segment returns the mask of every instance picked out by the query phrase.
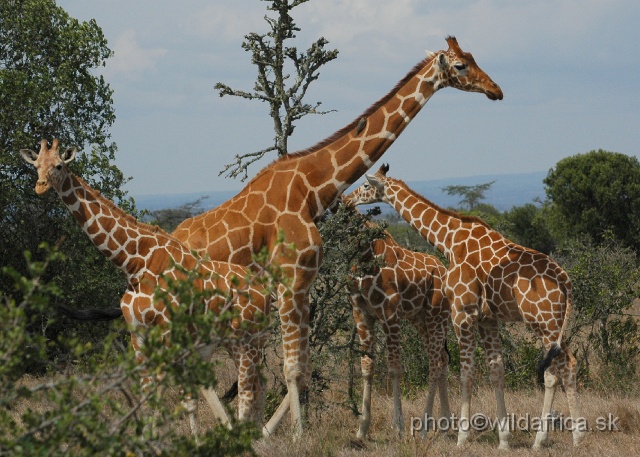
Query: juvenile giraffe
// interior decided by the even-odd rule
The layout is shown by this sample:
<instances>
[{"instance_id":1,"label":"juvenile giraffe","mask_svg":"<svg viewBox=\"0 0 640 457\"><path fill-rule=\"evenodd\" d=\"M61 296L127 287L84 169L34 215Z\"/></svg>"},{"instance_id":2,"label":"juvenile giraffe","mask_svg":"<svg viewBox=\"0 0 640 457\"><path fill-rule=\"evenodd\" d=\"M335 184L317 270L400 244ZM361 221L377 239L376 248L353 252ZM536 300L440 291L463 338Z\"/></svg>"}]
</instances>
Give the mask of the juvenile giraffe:
<instances>
[{"instance_id":1,"label":"juvenile giraffe","mask_svg":"<svg viewBox=\"0 0 640 457\"><path fill-rule=\"evenodd\" d=\"M266 246L272 263L281 267L284 276L290 278L290 288L278 286L278 309L281 320L284 355L284 374L287 382L288 394L264 430L265 434L272 433L289 406L295 438L301 436L303 429L300 410L299 393L307 384L310 373L309 324L309 290L322 261L322 242L316 223L326 210L333 205L339 195L368 170L384 153L437 90L447 87L454 87L464 91L484 93L491 100L503 99L502 90L476 64L471 54L462 51L454 37L447 37L448 50L431 53L414 67L390 92L353 122L310 149L278 159L258 173L239 194L217 208L185 221L172 234L192 249L207 253L211 258L251 266L252 255ZM278 241L281 232L285 242L294 244L295 249L285 249Z\"/></svg>"},{"instance_id":2,"label":"juvenile giraffe","mask_svg":"<svg viewBox=\"0 0 640 457\"><path fill-rule=\"evenodd\" d=\"M203 311L217 313L230 307L230 296L239 315L230 324L230 337L222 339L238 368L238 386L239 394L238 419L262 419L261 389L258 368L265 336L262 330L263 319L268 315L270 302L263 291L245 282L250 272L247 268L222 262L201 259L193 254L181 243L158 227L140 223L71 172L67 165L75 158L76 148L68 148L61 155L58 150L59 140L53 139L51 148L43 138L39 153L26 149L20 151L24 160L37 168L38 176L35 192L40 195L53 188L95 246L126 275L127 289L121 300L121 309L126 322L132 327L131 342L138 360L142 361L144 357L140 350L144 337L134 329L157 325L166 326L170 319L167 306L180 306L175 295L169 295L169 303L153 300L156 288L166 288L165 278L184 279L182 272L174 266L179 265L188 271L196 269L203 277L193 285L201 290L217 291L203 306ZM203 389L203 393L214 412L223 422L227 422L226 413L214 391ZM189 412L192 431L196 434L195 412L196 402L192 400L184 402ZM213 344L200 349L200 355L208 360L215 348ZM150 378L144 378L143 383L150 382Z\"/></svg>"},{"instance_id":3,"label":"juvenile giraffe","mask_svg":"<svg viewBox=\"0 0 640 457\"><path fill-rule=\"evenodd\" d=\"M388 203L427 240L448 258L449 266L446 281L446 294L451 304L452 322L459 341L461 370L461 409L458 445L463 445L467 441L469 433L470 401L474 370L475 332L476 327L484 344L491 371L491 380L495 387L500 447L508 448L509 431L504 395L504 370L499 330L499 321L524 322L542 341L547 354L540 369L544 371L545 394L541 417L545 421L542 429L537 432L533 448L540 448L548 439L548 417L558 383L563 382L574 426L573 441L576 446L585 434L584 423L577 406L576 381L577 368L575 357L561 338L572 307L571 281L565 271L547 255L516 244L508 240L477 217L465 216L443 209L411 190L404 182L385 176L389 166L383 165L375 175L367 175L367 181L348 197L356 205L377 202Z\"/></svg>"},{"instance_id":4,"label":"juvenile giraffe","mask_svg":"<svg viewBox=\"0 0 640 457\"><path fill-rule=\"evenodd\" d=\"M429 385L424 417L432 417L433 406L437 390L440 398L440 417L448 419L450 415L447 387L447 369L449 358L446 349L446 338L450 315L449 304L444 292L445 267L436 257L407 249L398 244L388 232L384 230L384 237L373 241L363 255L363 260L371 260L372 255L382 262L382 266L374 267L373 271L351 277L349 285L354 318L361 343L361 365L363 380L363 409L357 434L358 439L366 438L371 420L371 396L374 367L370 356L373 346L373 332L376 319L380 323L386 337L387 359L388 370L392 377L394 408L393 426L403 437L404 423L400 393L400 380L402 373L401 340L401 320L407 320L415 327L423 342L429 358ZM345 205L352 206L348 197L343 200ZM423 433L428 432L426 426Z\"/></svg>"}]
</instances>

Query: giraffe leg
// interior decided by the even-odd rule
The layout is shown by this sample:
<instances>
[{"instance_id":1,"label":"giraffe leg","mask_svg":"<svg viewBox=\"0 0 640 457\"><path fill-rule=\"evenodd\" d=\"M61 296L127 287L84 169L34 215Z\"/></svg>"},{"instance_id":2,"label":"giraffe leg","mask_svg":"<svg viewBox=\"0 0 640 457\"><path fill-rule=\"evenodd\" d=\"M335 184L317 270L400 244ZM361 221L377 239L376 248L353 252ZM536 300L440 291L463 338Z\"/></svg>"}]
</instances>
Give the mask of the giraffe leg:
<instances>
[{"instance_id":1,"label":"giraffe leg","mask_svg":"<svg viewBox=\"0 0 640 457\"><path fill-rule=\"evenodd\" d=\"M362 414L360 417L359 426L357 434L357 439L363 439L367 436L371 421L371 406L372 384L374 363L370 355L373 345L373 336L372 331L374 323L372 318L366 314L358 304L359 296L355 297L352 295L351 299L353 307L353 314L361 344L361 350L363 354L361 357L361 368L363 380L363 385Z\"/></svg>"},{"instance_id":2,"label":"giraffe leg","mask_svg":"<svg viewBox=\"0 0 640 457\"><path fill-rule=\"evenodd\" d=\"M544 374L544 381L545 389L543 406L540 418L541 420L541 428L537 431L533 449L539 450L547 442L548 438L549 420L547 419L551 410L558 383L558 377L551 373L551 366Z\"/></svg>"},{"instance_id":3,"label":"giraffe leg","mask_svg":"<svg viewBox=\"0 0 640 457\"><path fill-rule=\"evenodd\" d=\"M497 406L498 431L500 444L499 449L509 449L509 439L510 433L505 401L504 394L504 368L502 352L502 347L499 334L499 326L497 321L493 320L486 320L479 323L478 328L480 336L483 341L490 368L491 380L494 387Z\"/></svg>"},{"instance_id":4,"label":"giraffe leg","mask_svg":"<svg viewBox=\"0 0 640 457\"><path fill-rule=\"evenodd\" d=\"M202 396L208 404L217 420L231 430L231 422L224 407L221 402L217 394L213 388L203 388L199 389ZM198 428L196 423L197 401L194 399L187 399L182 402L189 414L189 420L192 433L197 436ZM198 351L203 360L211 360L215 348L214 345L209 345L202 348ZM234 348L227 347L229 353L237 366L237 353ZM189 405L191 401L194 405Z\"/></svg>"},{"instance_id":5,"label":"giraffe leg","mask_svg":"<svg viewBox=\"0 0 640 457\"><path fill-rule=\"evenodd\" d=\"M150 390L154 388L156 381L152 375L151 377L145 369L141 374L140 380L143 399L141 399L143 406L147 411L150 409L144 398ZM133 348L137 363L141 364L145 362L146 358L140 348L144 345L144 338L132 331L130 334L132 348ZM150 436L155 436L157 432L158 411L152 409L151 414L151 421L144 426L145 432L148 432ZM159 399L161 397L163 389L161 385L157 387L157 393ZM125 297L127 296L128 292L125 292ZM160 373L159 377L163 377Z\"/></svg>"},{"instance_id":6,"label":"giraffe leg","mask_svg":"<svg viewBox=\"0 0 640 457\"><path fill-rule=\"evenodd\" d=\"M253 408L256 398L256 386L258 383L257 379L258 375L257 370L257 365L259 361L259 355L248 343L240 344L239 350L238 379L238 421L245 421L252 417Z\"/></svg>"},{"instance_id":7,"label":"giraffe leg","mask_svg":"<svg viewBox=\"0 0 640 457\"><path fill-rule=\"evenodd\" d=\"M287 395L283 400L272 417L263 429L263 434L267 435L272 434L281 421L288 408L289 409L293 430L293 437L297 440L302 436L303 428L300 401L300 389L305 387L309 374L310 354L308 336L309 307L307 289L297 289L293 287L294 293L283 286L279 286L279 310L285 362L284 367L284 374L287 385Z\"/></svg>"},{"instance_id":8,"label":"giraffe leg","mask_svg":"<svg viewBox=\"0 0 640 457\"><path fill-rule=\"evenodd\" d=\"M397 430L400 438L404 436L404 422L401 397L400 384L402 369L400 335L401 334L400 323L397 319L391 319L382 325L387 335L387 351L388 371L392 378L392 382L394 405L394 414L392 427Z\"/></svg>"},{"instance_id":9,"label":"giraffe leg","mask_svg":"<svg viewBox=\"0 0 640 457\"><path fill-rule=\"evenodd\" d=\"M440 417L446 421L446 426L441 428L443 432L449 429L451 424L451 412L448 394L449 394L448 387L448 370L449 356L445 351L441 363L443 367L440 377L438 380L438 387L440 402Z\"/></svg>"},{"instance_id":10,"label":"giraffe leg","mask_svg":"<svg viewBox=\"0 0 640 457\"><path fill-rule=\"evenodd\" d=\"M265 332L259 335L255 335L252 344L256 354L255 358L253 361L255 369L254 387L255 399L252 406L251 415L251 419L257 426L264 426L265 417L264 417L266 401L266 381L261 371L264 352L265 341L266 341Z\"/></svg>"},{"instance_id":11,"label":"giraffe leg","mask_svg":"<svg viewBox=\"0 0 640 457\"><path fill-rule=\"evenodd\" d=\"M280 404L272 416L262 429L263 436L268 436L272 435L284 416L289 410L289 391L285 396Z\"/></svg>"},{"instance_id":12,"label":"giraffe leg","mask_svg":"<svg viewBox=\"0 0 640 457\"><path fill-rule=\"evenodd\" d=\"M476 340L474 330L476 325L477 313L464 311L464 306L461 300L451 301L453 303L452 310L452 320L454 329L458 340L460 355L461 409L457 445L462 446L466 443L470 434L470 402L472 391L475 368L475 356Z\"/></svg>"},{"instance_id":13,"label":"giraffe leg","mask_svg":"<svg viewBox=\"0 0 640 457\"><path fill-rule=\"evenodd\" d=\"M573 443L575 447L583 440L587 430L587 423L581 415L577 397L577 362L571 351L563 341L561 345L563 352L557 361L560 365L560 369L562 374L562 382L565 389L570 412L572 418L573 432Z\"/></svg>"},{"instance_id":14,"label":"giraffe leg","mask_svg":"<svg viewBox=\"0 0 640 457\"><path fill-rule=\"evenodd\" d=\"M445 348L446 340L446 331L447 321L443 322L436 328L429 328L428 324L432 322L432 318L420 315L412 323L416 328L422 340L427 352L429 360L429 385L425 408L423 417L425 422L421 437L425 438L428 432L433 426L442 430L447 430L448 426L436 427L433 418L433 409L436 393L438 393L440 400L440 416L441 420L449 421L450 415L450 408L448 399L447 384L447 370L449 358Z\"/></svg>"},{"instance_id":15,"label":"giraffe leg","mask_svg":"<svg viewBox=\"0 0 640 457\"><path fill-rule=\"evenodd\" d=\"M570 349L565 343L561 341L561 352L552 362L544 374L545 392L543 407L541 415L541 429L537 432L533 448L538 450L548 441L548 429L550 424L547 418L550 412L559 381L561 381L566 392L573 428L573 442L576 447L582 440L587 430L586 422L580 413L577 397L577 363ZM534 331L542 338L544 347L547 352L557 340L545 334L544 328L533 326Z\"/></svg>"},{"instance_id":16,"label":"giraffe leg","mask_svg":"<svg viewBox=\"0 0 640 457\"><path fill-rule=\"evenodd\" d=\"M306 290L301 299L304 303L299 309L302 316L299 322L298 329L298 345L297 356L294 361L285 372L285 376L287 379L288 390L292 394L289 396L291 421L294 432L294 439L298 439L302 436L303 430L303 420L300 396L308 384L311 374L311 366L309 340L309 297Z\"/></svg>"},{"instance_id":17,"label":"giraffe leg","mask_svg":"<svg viewBox=\"0 0 640 457\"><path fill-rule=\"evenodd\" d=\"M253 421L257 424L264 425L264 417L266 401L266 387L265 380L262 374L259 372L257 377L256 396L256 401L254 402L254 406L252 414Z\"/></svg>"}]
</instances>

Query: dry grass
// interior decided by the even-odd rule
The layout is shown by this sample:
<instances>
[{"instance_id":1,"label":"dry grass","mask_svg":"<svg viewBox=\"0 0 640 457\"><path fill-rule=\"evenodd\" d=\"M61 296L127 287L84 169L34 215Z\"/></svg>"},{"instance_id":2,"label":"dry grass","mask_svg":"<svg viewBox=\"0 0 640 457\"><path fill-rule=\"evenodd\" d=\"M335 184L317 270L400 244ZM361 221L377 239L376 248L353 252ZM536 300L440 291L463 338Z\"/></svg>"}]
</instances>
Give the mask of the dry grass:
<instances>
[{"instance_id":1,"label":"dry grass","mask_svg":"<svg viewBox=\"0 0 640 457\"><path fill-rule=\"evenodd\" d=\"M432 433L426 440L410 437L410 417L422 417L426 392L421 392L414 398L403 398L403 409L406 427L405 437L401 439L390 427L393 411L392 398L382 389L375 389L373 399L373 414L369 439L359 443L355 438L359 420L343 405L346 400L346 380L337 376L331 389L322 394L323 408L311 407L303 439L295 443L291 438L288 418L280 427L274 436L256 441L253 447L260 457L283 456L340 457L452 456L492 456L497 453L498 438L494 431L474 432L466 446L458 448L456 442L456 432ZM573 446L571 431L550 431L549 446L537 453L531 449L535 436L533 431L516 431L512 433L510 455L537 456L543 455L602 456L620 456L640 455L640 398L616 395L604 396L591 391L579 390L580 406L589 426L595 430L597 417L607 418L609 414L618 419L617 424L619 431L591 431L578 448ZM534 418L540 415L544 391L537 387L529 391L507 391L506 396L508 410L516 418L528 416ZM476 391L472 400L472 413L482 413L490 417L495 417L495 396L490 386L483 386ZM569 416L565 393L559 388L553 407L563 417ZM450 397L452 412L458 415L460 404L455 377L451 380ZM201 403L199 410L199 422L205 427L212 424L212 419L207 408ZM232 381L231 377L220 373L221 385L226 386ZM439 404L436 399L436 411Z\"/></svg>"},{"instance_id":2,"label":"dry grass","mask_svg":"<svg viewBox=\"0 0 640 457\"><path fill-rule=\"evenodd\" d=\"M411 437L409 430L401 440L390 428L393 408L392 400L383 393L378 392L374 399L372 426L369 439L361 443L356 442L357 418L343 408L335 407L318 417L310 419L303 439L299 442L293 442L287 432L287 424L273 437L263 439L255 443L254 447L259 456L336 456L353 457L357 456L380 457L441 455L446 456L492 456L496 454L498 442L497 434L492 431L481 432L473 434L468 444L461 448L456 447L456 433L433 433L425 440ZM580 446L574 448L570 431L556 431L550 433L550 445L541 452L531 450L535 432L517 431L512 434L510 455L522 455L627 456L640 454L640 400L624 398L602 398L583 391L581 396L582 411L590 427L595 427L597 417L607 417L609 413L618 418L618 432L596 431L590 432ZM529 393L517 392L508 394L508 408L518 417L527 415L534 417L539 416L543 395L542 390ZM473 398L472 409L474 413L481 412L489 416L495 415L495 401L493 391L488 388L481 388ZM423 407L422 400L408 400L403 401L406 427L411 416L421 417ZM568 415L566 400L560 391L554 406L560 414ZM452 395L452 410L458 413L459 405L458 396Z\"/></svg>"},{"instance_id":3,"label":"dry grass","mask_svg":"<svg viewBox=\"0 0 640 457\"><path fill-rule=\"evenodd\" d=\"M401 439L390 427L393 410L392 400L383 389L375 389L373 399L373 415L369 438L362 442L355 440L358 420L343 404L346 400L346 381L338 375L329 389L322 394L323 408L318 408L312 403L303 439L294 443L291 437L288 417L274 436L256 441L253 446L259 456L360 457L433 456L492 456L497 453L498 439L494 431L473 432L468 444L461 448L456 447L456 432L432 433L425 439L411 437L410 428L410 417L422 417L426 392L421 392L414 398L402 398L406 428L405 437ZM510 455L524 456L557 455L586 456L620 456L640 455L640 401L637 397L605 396L581 389L579 395L583 415L591 428L596 428L596 418L611 415L618 418L619 431L591 431L579 447L573 448L571 432L565 431L550 432L550 445L540 452L532 451L535 432L519 431L512 432ZM506 395L508 411L517 417L537 417L540 413L543 396L543 389L536 388L529 391L507 391ZM483 386L476 391L472 401L472 413L482 413L490 417L495 416L495 398L490 386ZM221 392L233 382L234 370L228 360L217 371ZM201 399L197 417L201 429L212 426L214 420L208 408ZM562 416L569 416L565 394L559 389L553 408ZM451 379L450 398L452 412L458 415L460 405L456 382L455 378ZM175 424L181 433L190 434L187 419ZM181 399L176 391L171 391L168 400L176 403ZM43 381L28 378L26 384ZM29 405L38 409L47 405Z\"/></svg>"}]
</instances>

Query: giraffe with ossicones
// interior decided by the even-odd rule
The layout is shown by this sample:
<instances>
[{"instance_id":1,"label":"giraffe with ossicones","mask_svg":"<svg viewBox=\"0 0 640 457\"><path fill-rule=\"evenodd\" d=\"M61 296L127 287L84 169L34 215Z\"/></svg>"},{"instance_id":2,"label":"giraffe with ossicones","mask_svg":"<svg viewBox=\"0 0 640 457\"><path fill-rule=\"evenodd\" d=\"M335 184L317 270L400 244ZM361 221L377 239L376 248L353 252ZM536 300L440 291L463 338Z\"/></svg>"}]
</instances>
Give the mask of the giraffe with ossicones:
<instances>
[{"instance_id":1,"label":"giraffe with ossicones","mask_svg":"<svg viewBox=\"0 0 640 457\"><path fill-rule=\"evenodd\" d=\"M391 91L350 124L309 149L279 158L259 172L238 195L214 209L186 220L177 227L173 235L191 248L208 254L211 258L252 266L252 255L266 246L272 263L281 267L284 276L290 279L290 288L281 285L278 290L278 309L281 320L284 356L284 371L288 393L263 431L271 434L289 408L295 437L300 437L303 430L299 396L310 378L309 317L309 290L322 262L322 241L316 223L344 191L368 170L388 149L435 92L446 87L453 87L463 91L483 93L491 100L502 100L502 90L476 63L472 55L462 50L454 37L447 37L448 49L431 53L414 67ZM281 233L286 244L279 243ZM292 244L294 249L285 249Z\"/></svg>"},{"instance_id":2,"label":"giraffe with ossicones","mask_svg":"<svg viewBox=\"0 0 640 457\"><path fill-rule=\"evenodd\" d=\"M145 360L141 350L143 335L135 330L157 325L166 327L171 317L168 307L181 306L176 295L169 291L166 299L155 300L156 288L167 290L166 279L185 279L184 271L197 271L201 276L193 286L213 292L211 297L204 300L201 312L218 313L233 306L239 314L220 331L229 331L230 337L221 339L234 360L238 370L238 419L261 421L263 414L263 390L258 369L265 339L264 320L269 315L270 299L263 287L246 283L252 272L243 266L199 258L179 241L156 226L141 223L104 197L71 171L66 165L75 158L76 148L69 148L60 153L58 140L54 138L50 148L46 140L41 141L39 152L26 149L20 151L24 160L36 168L38 175L35 191L39 196L53 188L92 242L109 260L126 275L127 288L121 300L122 315L131 328L131 343L138 359ZM225 423L229 423L226 413L214 390L203 388L202 393L217 417ZM195 419L196 402L193 398L184 402L188 412L192 431L197 437L197 425ZM211 357L215 344L209 344L198 351L206 361ZM142 383L152 382L152 378L145 376ZM164 336L171 338L167 330Z\"/></svg>"},{"instance_id":3,"label":"giraffe with ossicones","mask_svg":"<svg viewBox=\"0 0 640 457\"><path fill-rule=\"evenodd\" d=\"M499 329L499 322L524 322L542 341L546 355L539 368L544 377L545 392L541 416L542 424L536 435L534 448L539 449L548 440L549 416L557 385L561 382L565 390L574 427L573 434L574 446L581 441L585 432L585 423L579 412L576 389L577 364L574 356L562 337L572 306L571 282L565 271L547 255L511 242L477 217L463 215L441 208L413 191L402 181L386 176L389 166L383 165L374 175L367 175L367 181L347 197L355 205L383 202L389 204L431 244L446 256L449 264L445 285L446 294L451 305L452 321L459 342L461 373L461 412L459 420L458 445L463 445L468 439L470 428L470 401L472 389L477 329L484 345L496 396L499 440L501 448L509 448L509 426L504 397L504 369Z\"/></svg>"},{"instance_id":4,"label":"giraffe with ossicones","mask_svg":"<svg viewBox=\"0 0 640 457\"><path fill-rule=\"evenodd\" d=\"M449 304L443 289L446 268L436 257L425 253L412 251L403 247L394 240L390 233L385 230L382 237L363 247L362 261L378 260L381 264L358 274L352 274L349 281L349 287L354 319L361 344L361 366L363 381L363 402L357 438L362 439L367 436L371 421L371 400L374 363L372 358L374 338L374 323L379 322L386 338L387 360L387 369L392 379L394 406L393 426L403 438L404 430L400 385L403 370L401 350L402 335L401 320L407 320L416 329L429 359L429 382L424 417L432 417L436 392L440 400L440 418L447 421L451 418L448 397L448 368L449 357L446 348L447 332L450 319ZM353 211L357 211L346 196L342 201ZM429 431L427 426L423 430L423 437ZM373 222L367 221L368 226L376 226Z\"/></svg>"}]
</instances>

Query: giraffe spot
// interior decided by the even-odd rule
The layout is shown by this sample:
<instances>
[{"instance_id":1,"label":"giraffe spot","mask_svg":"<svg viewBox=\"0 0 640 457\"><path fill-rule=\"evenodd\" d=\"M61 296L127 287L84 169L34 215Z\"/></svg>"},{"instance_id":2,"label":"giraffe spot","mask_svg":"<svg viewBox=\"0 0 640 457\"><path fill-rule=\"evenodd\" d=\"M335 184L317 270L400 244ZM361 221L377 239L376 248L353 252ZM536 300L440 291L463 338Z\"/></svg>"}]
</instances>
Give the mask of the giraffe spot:
<instances>
[{"instance_id":1,"label":"giraffe spot","mask_svg":"<svg viewBox=\"0 0 640 457\"><path fill-rule=\"evenodd\" d=\"M105 242L107 238L106 234L102 233L99 233L99 234L93 237L93 243L97 246L101 246Z\"/></svg>"},{"instance_id":2,"label":"giraffe spot","mask_svg":"<svg viewBox=\"0 0 640 457\"><path fill-rule=\"evenodd\" d=\"M124 247L125 251L131 256L136 254L137 250L138 244L136 240L130 240Z\"/></svg>"},{"instance_id":3,"label":"giraffe spot","mask_svg":"<svg viewBox=\"0 0 640 457\"><path fill-rule=\"evenodd\" d=\"M116 218L114 217L101 217L96 220L105 232L110 233L113 228L116 224Z\"/></svg>"},{"instance_id":4,"label":"giraffe spot","mask_svg":"<svg viewBox=\"0 0 640 457\"><path fill-rule=\"evenodd\" d=\"M113 237L118 240L123 240L127 237L127 233L123 227L122 226L118 226L113 234Z\"/></svg>"},{"instance_id":5,"label":"giraffe spot","mask_svg":"<svg viewBox=\"0 0 640 457\"><path fill-rule=\"evenodd\" d=\"M100 204L96 202L91 202L88 204L88 208L91 214L93 214L97 215L101 213L101 209L102 209Z\"/></svg>"}]
</instances>

